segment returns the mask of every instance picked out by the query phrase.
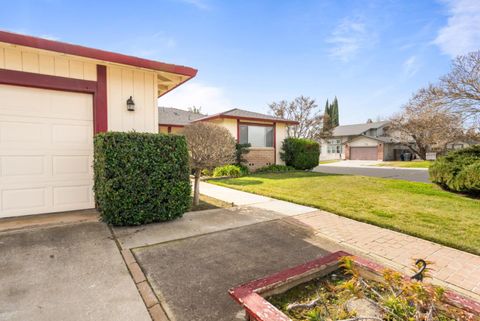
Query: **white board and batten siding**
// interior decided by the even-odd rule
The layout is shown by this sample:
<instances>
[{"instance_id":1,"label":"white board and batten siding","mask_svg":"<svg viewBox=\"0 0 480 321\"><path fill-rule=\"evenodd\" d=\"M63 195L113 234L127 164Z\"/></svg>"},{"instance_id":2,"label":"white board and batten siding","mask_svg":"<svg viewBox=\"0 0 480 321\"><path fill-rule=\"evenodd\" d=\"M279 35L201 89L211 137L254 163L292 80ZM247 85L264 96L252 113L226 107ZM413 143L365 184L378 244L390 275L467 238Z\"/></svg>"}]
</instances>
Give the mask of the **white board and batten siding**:
<instances>
[{"instance_id":1,"label":"white board and batten siding","mask_svg":"<svg viewBox=\"0 0 480 321\"><path fill-rule=\"evenodd\" d=\"M93 159L93 95L7 85L0 85L0 218L14 216L94 208L92 163ZM131 67L31 48L0 43L0 68L56 76L96 81L96 64L107 65L108 130L115 131L158 132L157 95L157 77L154 71ZM132 112L127 111L126 101L131 95L134 99L136 110Z\"/></svg>"}]
</instances>

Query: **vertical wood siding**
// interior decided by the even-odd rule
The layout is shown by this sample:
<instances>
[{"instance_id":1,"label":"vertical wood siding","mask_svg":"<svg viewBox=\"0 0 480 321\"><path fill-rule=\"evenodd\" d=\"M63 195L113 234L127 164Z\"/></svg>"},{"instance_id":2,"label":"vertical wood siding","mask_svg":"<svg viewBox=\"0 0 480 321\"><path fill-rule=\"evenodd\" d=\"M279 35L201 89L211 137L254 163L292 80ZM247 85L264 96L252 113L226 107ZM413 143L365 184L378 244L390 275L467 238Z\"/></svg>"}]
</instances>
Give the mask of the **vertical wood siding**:
<instances>
[{"instance_id":1,"label":"vertical wood siding","mask_svg":"<svg viewBox=\"0 0 480 321\"><path fill-rule=\"evenodd\" d=\"M157 78L155 72L132 67L116 65L98 61L98 63L107 66L108 124L108 130L117 131L158 132L157 91ZM96 62L80 57L74 57L62 54L47 52L30 48L0 43L0 68L35 73L93 81L97 81ZM126 101L131 95L135 102L135 112L127 112Z\"/></svg>"},{"instance_id":2,"label":"vertical wood siding","mask_svg":"<svg viewBox=\"0 0 480 321\"><path fill-rule=\"evenodd\" d=\"M6 44L0 43L0 68L36 73L87 80L96 81L96 64L87 60L77 59L62 54L50 53L32 49L14 46Z\"/></svg>"}]
</instances>

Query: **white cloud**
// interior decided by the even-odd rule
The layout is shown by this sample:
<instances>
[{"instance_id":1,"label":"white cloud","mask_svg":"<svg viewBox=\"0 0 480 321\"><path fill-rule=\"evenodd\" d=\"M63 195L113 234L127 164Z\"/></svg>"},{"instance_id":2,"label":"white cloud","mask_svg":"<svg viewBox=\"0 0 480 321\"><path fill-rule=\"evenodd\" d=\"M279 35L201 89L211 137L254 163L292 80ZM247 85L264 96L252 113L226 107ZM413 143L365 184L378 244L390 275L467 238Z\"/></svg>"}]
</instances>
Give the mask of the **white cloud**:
<instances>
[{"instance_id":1,"label":"white cloud","mask_svg":"<svg viewBox=\"0 0 480 321\"><path fill-rule=\"evenodd\" d=\"M331 57L338 59L344 62L348 62L356 56L360 50L370 45L374 42L374 35L368 32L366 24L360 19L344 18L331 34L330 39L329 37L326 42L333 45L329 52Z\"/></svg>"},{"instance_id":2,"label":"white cloud","mask_svg":"<svg viewBox=\"0 0 480 321\"><path fill-rule=\"evenodd\" d=\"M480 1L476 0L447 0L445 2L448 8L449 16L447 23L447 25L440 29L434 43L439 46L443 53L447 54L453 57L480 49Z\"/></svg>"},{"instance_id":3,"label":"white cloud","mask_svg":"<svg viewBox=\"0 0 480 321\"><path fill-rule=\"evenodd\" d=\"M419 71L420 67L420 65L416 56L412 56L403 62L403 70L404 74L407 78L411 78L412 77Z\"/></svg>"},{"instance_id":4,"label":"white cloud","mask_svg":"<svg viewBox=\"0 0 480 321\"><path fill-rule=\"evenodd\" d=\"M194 106L201 107L202 113L214 114L225 111L232 108L232 104L222 88L203 84L198 82L187 82L186 84L182 85L173 91L158 99L158 106L173 107L183 109Z\"/></svg>"}]
</instances>

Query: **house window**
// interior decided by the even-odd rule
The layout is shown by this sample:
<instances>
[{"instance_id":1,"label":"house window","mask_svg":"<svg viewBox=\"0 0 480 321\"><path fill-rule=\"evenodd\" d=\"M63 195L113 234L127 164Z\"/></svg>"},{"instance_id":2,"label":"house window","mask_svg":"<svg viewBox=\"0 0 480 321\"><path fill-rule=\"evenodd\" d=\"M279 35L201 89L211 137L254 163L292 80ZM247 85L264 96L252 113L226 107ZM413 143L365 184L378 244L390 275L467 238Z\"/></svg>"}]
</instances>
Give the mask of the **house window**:
<instances>
[{"instance_id":1,"label":"house window","mask_svg":"<svg viewBox=\"0 0 480 321\"><path fill-rule=\"evenodd\" d=\"M249 125L240 125L240 137L239 142L242 144L250 143L252 147L273 147L273 126Z\"/></svg>"},{"instance_id":2,"label":"house window","mask_svg":"<svg viewBox=\"0 0 480 321\"><path fill-rule=\"evenodd\" d=\"M327 146L327 153L332 154L340 154L342 153L342 149L341 140L339 139L331 139L327 141L328 145Z\"/></svg>"}]
</instances>

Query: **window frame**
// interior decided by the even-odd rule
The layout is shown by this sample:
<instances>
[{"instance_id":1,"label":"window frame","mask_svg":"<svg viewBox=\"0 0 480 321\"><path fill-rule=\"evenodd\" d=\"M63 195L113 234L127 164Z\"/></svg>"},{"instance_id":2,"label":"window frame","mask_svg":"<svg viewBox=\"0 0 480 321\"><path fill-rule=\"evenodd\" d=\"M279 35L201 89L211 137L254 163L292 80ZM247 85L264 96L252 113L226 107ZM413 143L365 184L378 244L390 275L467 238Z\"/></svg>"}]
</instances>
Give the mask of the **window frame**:
<instances>
[{"instance_id":1,"label":"window frame","mask_svg":"<svg viewBox=\"0 0 480 321\"><path fill-rule=\"evenodd\" d=\"M239 121L238 120L237 125L238 143L242 143L240 135L241 135L241 127L244 126L268 127L272 128L272 146L251 146L251 148L271 148L275 149L276 144L275 139L276 141L276 124L261 123L243 122ZM248 142L248 136L247 138L247 144Z\"/></svg>"}]
</instances>

